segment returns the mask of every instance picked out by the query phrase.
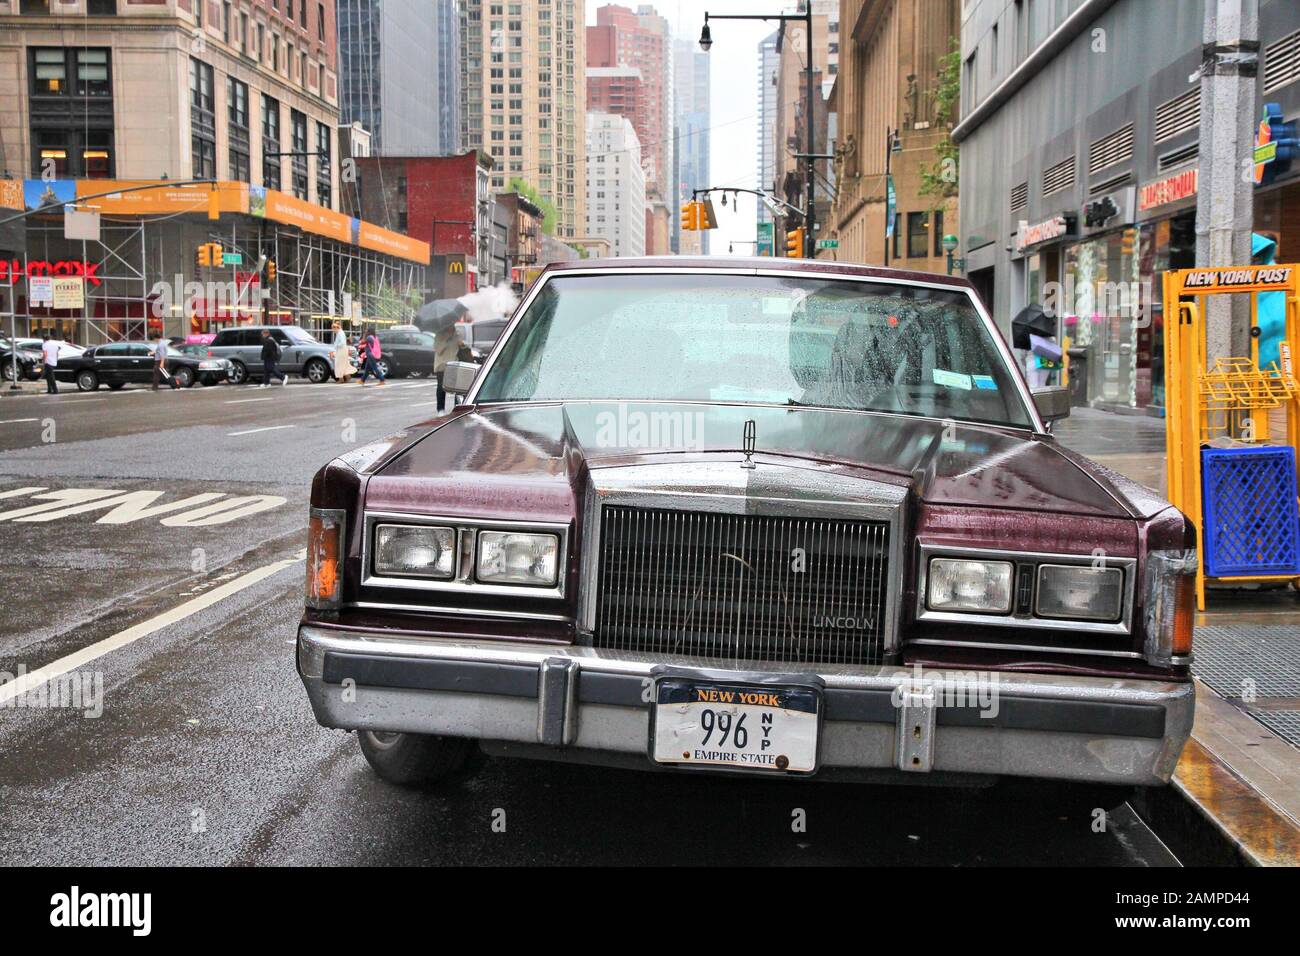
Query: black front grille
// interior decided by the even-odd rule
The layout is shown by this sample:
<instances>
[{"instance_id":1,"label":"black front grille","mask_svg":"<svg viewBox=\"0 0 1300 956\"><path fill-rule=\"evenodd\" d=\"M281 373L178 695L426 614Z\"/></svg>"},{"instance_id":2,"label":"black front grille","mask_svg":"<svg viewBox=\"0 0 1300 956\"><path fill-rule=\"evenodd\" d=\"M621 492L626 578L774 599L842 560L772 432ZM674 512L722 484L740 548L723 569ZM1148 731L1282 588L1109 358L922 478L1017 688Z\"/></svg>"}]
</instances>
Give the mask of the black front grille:
<instances>
[{"instance_id":1,"label":"black front grille","mask_svg":"<svg viewBox=\"0 0 1300 956\"><path fill-rule=\"evenodd\" d=\"M677 654L708 659L868 664L880 663L885 632L889 534L888 522L746 515L605 506L601 523L595 646L630 651Z\"/></svg>"}]
</instances>

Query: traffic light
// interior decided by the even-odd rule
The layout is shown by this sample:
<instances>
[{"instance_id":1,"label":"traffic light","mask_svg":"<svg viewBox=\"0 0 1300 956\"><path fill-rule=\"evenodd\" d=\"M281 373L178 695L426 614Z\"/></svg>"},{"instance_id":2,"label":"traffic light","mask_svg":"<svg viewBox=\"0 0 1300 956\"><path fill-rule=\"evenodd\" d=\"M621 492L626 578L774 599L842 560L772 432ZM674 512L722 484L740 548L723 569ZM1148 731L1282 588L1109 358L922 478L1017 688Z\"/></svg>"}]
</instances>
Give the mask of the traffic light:
<instances>
[{"instance_id":1,"label":"traffic light","mask_svg":"<svg viewBox=\"0 0 1300 956\"><path fill-rule=\"evenodd\" d=\"M685 231L694 231L700 229L700 205L694 201L690 201L681 206L681 229Z\"/></svg>"},{"instance_id":2,"label":"traffic light","mask_svg":"<svg viewBox=\"0 0 1300 956\"><path fill-rule=\"evenodd\" d=\"M210 254L211 264L215 267L223 266L223 247L218 243L210 243Z\"/></svg>"},{"instance_id":3,"label":"traffic light","mask_svg":"<svg viewBox=\"0 0 1300 956\"><path fill-rule=\"evenodd\" d=\"M804 228L800 227L786 232L786 257L799 258L803 256L804 242Z\"/></svg>"},{"instance_id":4,"label":"traffic light","mask_svg":"<svg viewBox=\"0 0 1300 956\"><path fill-rule=\"evenodd\" d=\"M197 267L211 266L211 250L209 245L205 243L198 246L197 253Z\"/></svg>"},{"instance_id":5,"label":"traffic light","mask_svg":"<svg viewBox=\"0 0 1300 956\"><path fill-rule=\"evenodd\" d=\"M712 201L707 199L697 203L697 228L702 230L717 229L717 221Z\"/></svg>"},{"instance_id":6,"label":"traffic light","mask_svg":"<svg viewBox=\"0 0 1300 956\"><path fill-rule=\"evenodd\" d=\"M277 273L276 265L274 260L268 259L266 263L266 280L268 284L275 281Z\"/></svg>"}]
</instances>

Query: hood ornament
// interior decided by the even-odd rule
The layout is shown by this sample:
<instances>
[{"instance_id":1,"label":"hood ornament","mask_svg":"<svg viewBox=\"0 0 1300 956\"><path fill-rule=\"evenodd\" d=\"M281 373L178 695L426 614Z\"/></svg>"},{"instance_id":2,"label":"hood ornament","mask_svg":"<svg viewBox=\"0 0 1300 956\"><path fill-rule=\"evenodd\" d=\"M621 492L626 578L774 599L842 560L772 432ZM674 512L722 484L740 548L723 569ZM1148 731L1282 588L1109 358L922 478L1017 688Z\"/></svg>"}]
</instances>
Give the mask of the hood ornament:
<instances>
[{"instance_id":1,"label":"hood ornament","mask_svg":"<svg viewBox=\"0 0 1300 956\"><path fill-rule=\"evenodd\" d=\"M745 460L741 463L741 467L745 469L754 469L756 466L752 459L752 455L756 446L756 423L753 419L745 421L743 435L743 449L745 456Z\"/></svg>"}]
</instances>

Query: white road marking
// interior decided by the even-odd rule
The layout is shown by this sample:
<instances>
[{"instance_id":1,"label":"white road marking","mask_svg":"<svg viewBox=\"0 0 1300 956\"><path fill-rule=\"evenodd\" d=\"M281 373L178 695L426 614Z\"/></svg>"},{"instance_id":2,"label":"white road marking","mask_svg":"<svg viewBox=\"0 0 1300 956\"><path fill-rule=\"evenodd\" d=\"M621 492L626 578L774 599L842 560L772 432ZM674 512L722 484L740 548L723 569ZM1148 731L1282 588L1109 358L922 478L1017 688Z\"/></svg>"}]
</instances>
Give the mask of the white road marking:
<instances>
[{"instance_id":1,"label":"white road marking","mask_svg":"<svg viewBox=\"0 0 1300 956\"><path fill-rule=\"evenodd\" d=\"M279 426L270 426L227 433L227 437L233 437L267 431L291 428L296 427L295 425L281 425Z\"/></svg>"},{"instance_id":2,"label":"white road marking","mask_svg":"<svg viewBox=\"0 0 1300 956\"><path fill-rule=\"evenodd\" d=\"M17 678L0 685L0 706L55 678L67 673L168 626L191 616L305 559L304 550L291 558L284 559L246 573L207 593L183 603L174 608Z\"/></svg>"},{"instance_id":3,"label":"white road marking","mask_svg":"<svg viewBox=\"0 0 1300 956\"><path fill-rule=\"evenodd\" d=\"M16 419L0 421L0 424L9 424L31 422L39 421L39 418L19 418L21 419Z\"/></svg>"},{"instance_id":4,"label":"white road marking","mask_svg":"<svg viewBox=\"0 0 1300 956\"><path fill-rule=\"evenodd\" d=\"M238 404L256 402L272 401L274 399L270 397L263 398L247 399L227 401L224 404Z\"/></svg>"}]
</instances>

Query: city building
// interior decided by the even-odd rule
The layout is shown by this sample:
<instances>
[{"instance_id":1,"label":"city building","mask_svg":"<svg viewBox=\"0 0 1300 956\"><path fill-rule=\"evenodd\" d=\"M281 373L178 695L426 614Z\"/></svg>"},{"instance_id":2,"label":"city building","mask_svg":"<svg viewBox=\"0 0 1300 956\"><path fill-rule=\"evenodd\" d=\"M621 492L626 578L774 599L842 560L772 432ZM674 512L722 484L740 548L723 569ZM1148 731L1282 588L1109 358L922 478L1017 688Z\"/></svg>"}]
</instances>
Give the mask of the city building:
<instances>
[{"instance_id":1,"label":"city building","mask_svg":"<svg viewBox=\"0 0 1300 956\"><path fill-rule=\"evenodd\" d=\"M592 68L629 67L639 70L641 81L635 111L624 113L632 123L641 146L642 163L646 180L646 254L664 254L671 251L676 206L669 206L677 192L672 184L674 127L673 100L672 37L668 22L649 5L641 5L634 11L627 7L607 3L596 10L596 25L587 28L587 67Z\"/></svg>"},{"instance_id":2,"label":"city building","mask_svg":"<svg viewBox=\"0 0 1300 956\"><path fill-rule=\"evenodd\" d=\"M1164 406L1164 315L1160 274L1169 269L1228 263L1197 263L1198 197L1213 205L1211 169L1202 75L1205 4L1162 4L1159 18L1140 0L1082 4L1081 12L1054 4L976 0L965 4L962 32L962 120L952 132L960 147L960 259L1003 329L1026 303L1039 303L1057 318L1059 335L1086 357L1086 395L1091 403L1116 409ZM1253 115L1258 120L1269 103L1289 122L1300 120L1300 5L1288 0L1261 0L1258 4L1258 64L1250 67L1255 89ZM1246 192L1252 201L1254 229L1278 238L1278 262L1300 258L1300 164L1277 162L1262 182ZM1252 143L1246 142L1233 166L1250 172Z\"/></svg>"},{"instance_id":3,"label":"city building","mask_svg":"<svg viewBox=\"0 0 1300 956\"><path fill-rule=\"evenodd\" d=\"M0 73L11 80L8 108L0 112L0 162L10 179L0 180L0 206L24 211L75 200L80 211L101 213L98 230L84 239L66 236L61 206L25 217L20 240L7 230L0 284L14 283L9 307L17 313L19 327L49 329L74 342L93 344L127 336L205 334L230 323L257 319L319 327L332 317L377 316L394 312L379 290L408 290L423 285L428 246L340 212L335 2L208 3L174 0L145 4L74 0L57 4L1 0L0 5ZM50 273L81 275L80 306L58 307L32 295L27 279ZM216 262L200 263L198 249L219 244ZM186 186L193 179L211 181L211 186Z\"/></svg>"},{"instance_id":4,"label":"city building","mask_svg":"<svg viewBox=\"0 0 1300 956\"><path fill-rule=\"evenodd\" d=\"M678 207L692 197L692 190L710 185L710 161L711 93L709 56L692 41L677 39L674 43L674 161L675 203ZM707 254L709 250L709 230L683 232L680 227L680 216L673 215L673 251L683 254Z\"/></svg>"},{"instance_id":5,"label":"city building","mask_svg":"<svg viewBox=\"0 0 1300 956\"><path fill-rule=\"evenodd\" d=\"M358 122L372 134L372 151L377 155L445 155L457 151L459 143L459 89L458 20L455 14L455 0L338 0L339 102L342 123Z\"/></svg>"},{"instance_id":6,"label":"city building","mask_svg":"<svg viewBox=\"0 0 1300 956\"><path fill-rule=\"evenodd\" d=\"M775 31L758 44L757 133L756 156L757 163L756 180L759 189L770 189L775 179L776 104L777 74L780 60L777 45L779 32ZM757 206L757 255L772 255L774 250L773 228L774 216L767 204L760 202Z\"/></svg>"},{"instance_id":7,"label":"city building","mask_svg":"<svg viewBox=\"0 0 1300 956\"><path fill-rule=\"evenodd\" d=\"M496 163L483 151L470 150L458 156L371 157L357 162L362 218L377 220L386 226L429 244L432 256L428 291L435 298L454 297L490 284L493 277L493 194L489 183Z\"/></svg>"},{"instance_id":8,"label":"city building","mask_svg":"<svg viewBox=\"0 0 1300 956\"><path fill-rule=\"evenodd\" d=\"M587 116L587 176L586 237L607 239L611 256L643 256L646 250L645 183L638 139L631 121L626 116L589 112Z\"/></svg>"},{"instance_id":9,"label":"city building","mask_svg":"<svg viewBox=\"0 0 1300 956\"><path fill-rule=\"evenodd\" d=\"M806 203L805 161L796 155L807 152L807 41L804 23L785 21L777 31L777 64L772 148L774 158L772 179L760 187L774 193L791 205L802 209ZM814 114L812 118L815 154L828 153L834 132L826 97L833 87L838 68L839 0L812 0ZM815 162L815 218L819 228L818 237L825 237L830 204L833 196L832 167L827 161ZM802 224L802 216L785 214L776 225L779 234ZM784 235L778 235L777 249L784 250ZM809 0L801 0L798 6L801 11Z\"/></svg>"},{"instance_id":10,"label":"city building","mask_svg":"<svg viewBox=\"0 0 1300 956\"><path fill-rule=\"evenodd\" d=\"M537 268L541 244L542 228L542 210L526 196L517 192L497 193L495 197L497 208L505 211L508 221L507 244L507 269L512 288L517 293L521 293L530 279L529 272Z\"/></svg>"},{"instance_id":11,"label":"city building","mask_svg":"<svg viewBox=\"0 0 1300 956\"><path fill-rule=\"evenodd\" d=\"M463 86L462 137L466 149L481 149L494 160L490 186L494 192L505 192L517 178L536 190L557 209L556 235L566 239L579 236L585 222L585 184L586 40L584 7L576 0L518 0L514 2L463 0L461 73Z\"/></svg>"},{"instance_id":12,"label":"city building","mask_svg":"<svg viewBox=\"0 0 1300 956\"><path fill-rule=\"evenodd\" d=\"M823 222L820 236L838 240L838 248L818 252L820 256L846 261L889 265L922 271L943 272L948 269L941 236L957 232L956 170L954 165L945 182L940 145L947 141L952 123L940 116L944 58L955 45L960 31L960 0L845 0L842 6L841 42L843 55L830 102L837 121L836 194L829 221ZM886 167L895 196L891 229Z\"/></svg>"}]
</instances>

